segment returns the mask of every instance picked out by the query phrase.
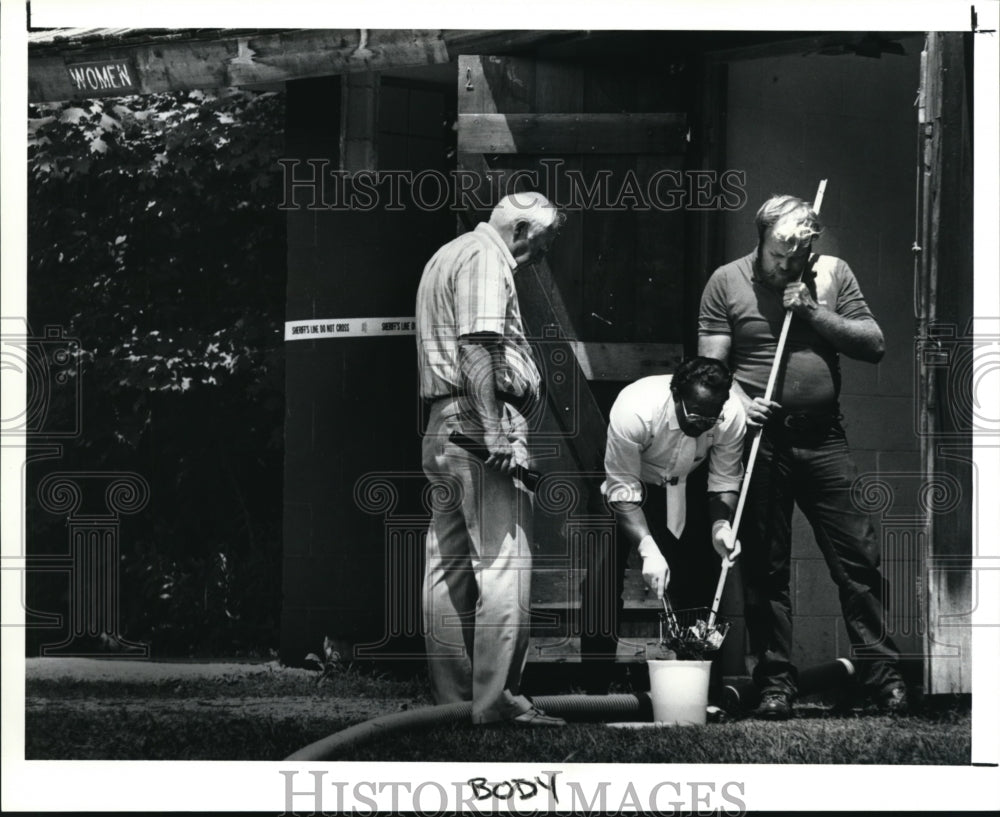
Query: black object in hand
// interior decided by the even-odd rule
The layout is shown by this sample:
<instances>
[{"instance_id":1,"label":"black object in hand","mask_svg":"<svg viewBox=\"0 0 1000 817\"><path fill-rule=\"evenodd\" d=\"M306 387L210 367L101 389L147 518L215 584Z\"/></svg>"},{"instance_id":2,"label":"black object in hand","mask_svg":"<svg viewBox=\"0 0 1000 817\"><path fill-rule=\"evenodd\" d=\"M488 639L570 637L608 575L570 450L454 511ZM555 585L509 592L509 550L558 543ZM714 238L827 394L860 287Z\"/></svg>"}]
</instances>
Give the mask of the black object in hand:
<instances>
[{"instance_id":1,"label":"black object in hand","mask_svg":"<svg viewBox=\"0 0 1000 817\"><path fill-rule=\"evenodd\" d=\"M449 435L449 440L464 449L484 462L489 458L490 452L485 445L458 431L452 431ZM535 492L542 475L538 472L517 464L513 473L530 491Z\"/></svg>"}]
</instances>

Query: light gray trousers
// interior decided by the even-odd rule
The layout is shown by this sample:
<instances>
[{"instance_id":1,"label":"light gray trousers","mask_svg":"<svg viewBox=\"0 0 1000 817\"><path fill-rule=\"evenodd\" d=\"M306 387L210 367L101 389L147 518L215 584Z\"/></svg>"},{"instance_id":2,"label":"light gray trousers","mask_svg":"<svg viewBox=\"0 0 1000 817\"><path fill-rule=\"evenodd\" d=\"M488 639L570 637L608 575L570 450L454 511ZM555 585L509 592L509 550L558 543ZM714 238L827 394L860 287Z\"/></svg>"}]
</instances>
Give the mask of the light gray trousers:
<instances>
[{"instance_id":1,"label":"light gray trousers","mask_svg":"<svg viewBox=\"0 0 1000 817\"><path fill-rule=\"evenodd\" d=\"M429 479L433 514L426 545L426 564L423 588L423 623L432 691L437 704L472 701L472 722L485 723L511 718L529 709L531 704L518 693L528 645L530 624L531 555L529 537L533 496L518 480L487 467L482 461L447 439L454 428L481 442L481 431L462 419L463 400L440 400L432 405L423 445L422 468ZM527 464L524 423L518 413L506 405L504 418L523 464Z\"/></svg>"}]
</instances>

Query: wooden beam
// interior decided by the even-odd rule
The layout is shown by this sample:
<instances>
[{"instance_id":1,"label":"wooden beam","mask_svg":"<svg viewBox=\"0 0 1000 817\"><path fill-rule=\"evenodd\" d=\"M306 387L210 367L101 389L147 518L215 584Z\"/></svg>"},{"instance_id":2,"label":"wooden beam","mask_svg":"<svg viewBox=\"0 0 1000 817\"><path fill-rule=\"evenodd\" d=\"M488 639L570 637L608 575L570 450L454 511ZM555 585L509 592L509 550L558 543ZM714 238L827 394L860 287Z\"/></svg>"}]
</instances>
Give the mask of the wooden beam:
<instances>
[{"instance_id":1,"label":"wooden beam","mask_svg":"<svg viewBox=\"0 0 1000 817\"><path fill-rule=\"evenodd\" d=\"M627 343L571 341L574 353L584 375L588 381L607 381L628 383L646 376L672 373L683 358L684 354L683 343Z\"/></svg>"},{"instance_id":2,"label":"wooden beam","mask_svg":"<svg viewBox=\"0 0 1000 817\"><path fill-rule=\"evenodd\" d=\"M503 54L523 49L529 49L547 43L586 38L590 32L567 30L468 30L454 29L442 31L442 36L453 58L463 55L474 54Z\"/></svg>"},{"instance_id":3,"label":"wooden beam","mask_svg":"<svg viewBox=\"0 0 1000 817\"><path fill-rule=\"evenodd\" d=\"M78 87L66 66L82 63L129 60L136 68L136 87L121 90L121 94L248 86L321 76L449 62L449 55L440 30L305 30L268 34L226 37L212 40L184 40L117 46L100 43L94 46L69 48L54 56L48 48L45 55L29 58L29 102L56 101L89 96L93 91Z\"/></svg>"},{"instance_id":4,"label":"wooden beam","mask_svg":"<svg viewBox=\"0 0 1000 817\"><path fill-rule=\"evenodd\" d=\"M823 53L834 55L841 53L851 53L850 49L857 47L868 34L859 30L858 32L832 32L803 37L790 36L786 37L761 33L759 42L731 48L711 50L706 55L712 59L726 62L794 55L805 55ZM913 35L912 32L878 32L879 42L889 42Z\"/></svg>"},{"instance_id":5,"label":"wooden beam","mask_svg":"<svg viewBox=\"0 0 1000 817\"><path fill-rule=\"evenodd\" d=\"M687 118L685 113L643 113L637 114L615 113L565 113L517 114L486 113L482 114L459 114L458 149L463 152L503 154L641 154L645 153L668 154L683 154L686 140Z\"/></svg>"}]
</instances>

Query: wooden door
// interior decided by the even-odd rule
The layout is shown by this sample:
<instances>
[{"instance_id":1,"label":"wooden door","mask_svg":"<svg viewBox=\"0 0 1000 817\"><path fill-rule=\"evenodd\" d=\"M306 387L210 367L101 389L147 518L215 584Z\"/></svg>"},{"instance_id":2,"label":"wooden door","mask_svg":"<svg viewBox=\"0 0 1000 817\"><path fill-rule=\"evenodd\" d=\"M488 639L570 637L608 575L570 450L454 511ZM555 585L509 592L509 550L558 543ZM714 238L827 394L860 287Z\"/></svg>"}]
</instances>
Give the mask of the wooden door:
<instances>
[{"instance_id":1,"label":"wooden door","mask_svg":"<svg viewBox=\"0 0 1000 817\"><path fill-rule=\"evenodd\" d=\"M688 116L681 101L688 87L687 77L592 63L543 61L508 57L461 56L458 74L458 161L460 173L476 172L478 181L469 185L471 209L481 221L503 193L538 189L568 212L568 221L546 261L515 275L522 313L542 366L547 398L545 411L536 420L533 439L537 465L546 475L537 492L532 601L537 648L532 657L564 658L569 641L565 614L578 606L578 585L584 550L614 533L613 518L600 497L607 411L621 387L641 376L672 371L683 354L685 286L701 287L700 275L685 276L685 148L688 138Z\"/></svg>"}]
</instances>

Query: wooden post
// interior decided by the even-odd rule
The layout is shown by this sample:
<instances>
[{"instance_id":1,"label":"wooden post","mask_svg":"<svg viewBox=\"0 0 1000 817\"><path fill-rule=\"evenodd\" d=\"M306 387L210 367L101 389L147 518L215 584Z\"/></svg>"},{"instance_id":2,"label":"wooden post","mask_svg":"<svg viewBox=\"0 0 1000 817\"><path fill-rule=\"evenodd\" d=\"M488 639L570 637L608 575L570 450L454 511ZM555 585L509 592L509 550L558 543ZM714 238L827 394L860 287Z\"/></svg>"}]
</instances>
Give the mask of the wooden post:
<instances>
[{"instance_id":1,"label":"wooden post","mask_svg":"<svg viewBox=\"0 0 1000 817\"><path fill-rule=\"evenodd\" d=\"M377 135L380 79L377 73L369 71L362 73L348 73L341 76L341 114L340 141L341 169L352 173L364 170L377 170Z\"/></svg>"},{"instance_id":2,"label":"wooden post","mask_svg":"<svg viewBox=\"0 0 1000 817\"><path fill-rule=\"evenodd\" d=\"M971 693L972 529L972 365L972 296L971 127L967 99L966 44L963 33L929 33L922 63L920 119L922 180L917 291L919 399L919 431L924 484L922 491L926 528L926 581L921 593L926 615L924 681L926 694ZM958 489L953 501L938 501L949 496L948 486ZM939 272L946 276L947 286L938 287Z\"/></svg>"}]
</instances>

